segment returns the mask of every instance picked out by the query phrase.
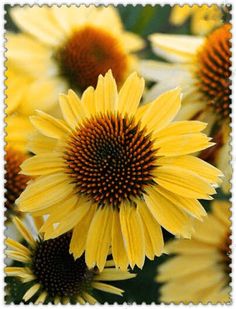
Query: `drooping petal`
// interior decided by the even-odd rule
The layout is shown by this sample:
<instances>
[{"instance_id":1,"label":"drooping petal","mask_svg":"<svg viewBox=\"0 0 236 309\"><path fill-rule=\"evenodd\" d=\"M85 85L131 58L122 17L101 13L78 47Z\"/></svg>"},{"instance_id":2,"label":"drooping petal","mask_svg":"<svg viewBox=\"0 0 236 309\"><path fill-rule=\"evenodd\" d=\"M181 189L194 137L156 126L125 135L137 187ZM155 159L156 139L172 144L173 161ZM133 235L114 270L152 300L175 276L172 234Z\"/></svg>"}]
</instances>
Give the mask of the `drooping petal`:
<instances>
[{"instance_id":1,"label":"drooping petal","mask_svg":"<svg viewBox=\"0 0 236 309\"><path fill-rule=\"evenodd\" d=\"M116 265L122 270L123 270L127 269L128 263L127 253L126 252L120 224L119 212L115 210L113 212L112 232L112 253L113 259Z\"/></svg>"},{"instance_id":2,"label":"drooping petal","mask_svg":"<svg viewBox=\"0 0 236 309\"><path fill-rule=\"evenodd\" d=\"M143 228L142 221L139 214L138 210L133 205L122 203L120 207L120 217L121 229L129 262L132 268L136 265L140 268L142 268L144 263L145 251L145 244Z\"/></svg>"},{"instance_id":3,"label":"drooping petal","mask_svg":"<svg viewBox=\"0 0 236 309\"><path fill-rule=\"evenodd\" d=\"M146 193L144 197L146 203L153 216L159 223L163 227L168 231L173 234L178 236L182 236L186 238L190 237L191 226L190 221L188 216L171 202L163 196L159 194L157 190L153 187L146 189Z\"/></svg>"},{"instance_id":4,"label":"drooping petal","mask_svg":"<svg viewBox=\"0 0 236 309\"><path fill-rule=\"evenodd\" d=\"M77 223L78 224L74 227L72 236L70 244L70 253L72 253L75 259L79 258L83 253L85 250L86 242L90 225L91 223L96 210L96 205L90 205L92 206L88 207L88 211L87 213L81 221Z\"/></svg>"},{"instance_id":5,"label":"drooping petal","mask_svg":"<svg viewBox=\"0 0 236 309\"><path fill-rule=\"evenodd\" d=\"M163 237L160 225L153 216L147 207L146 203L143 201L139 200L138 202L137 200L138 210L142 219L143 225L146 229L147 237L148 237L150 241L150 245L153 253L154 254L148 257L153 260L154 256L160 256L163 250L164 244Z\"/></svg>"},{"instance_id":6,"label":"drooping petal","mask_svg":"<svg viewBox=\"0 0 236 309\"><path fill-rule=\"evenodd\" d=\"M86 263L89 268L94 267L96 264L101 272L105 265L106 260L111 242L111 234L112 220L113 210L108 206L102 208L101 207L96 210L95 214L90 226L88 233L86 245L85 257Z\"/></svg>"}]
</instances>

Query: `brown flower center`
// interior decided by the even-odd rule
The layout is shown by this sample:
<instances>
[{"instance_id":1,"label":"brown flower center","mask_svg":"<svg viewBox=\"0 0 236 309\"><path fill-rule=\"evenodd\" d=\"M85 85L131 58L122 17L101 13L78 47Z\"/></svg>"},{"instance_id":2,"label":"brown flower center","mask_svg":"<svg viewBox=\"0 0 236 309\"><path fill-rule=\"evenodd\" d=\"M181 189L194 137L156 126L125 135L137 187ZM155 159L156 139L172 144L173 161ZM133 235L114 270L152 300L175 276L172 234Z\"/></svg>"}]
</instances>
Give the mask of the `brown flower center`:
<instances>
[{"instance_id":1,"label":"brown flower center","mask_svg":"<svg viewBox=\"0 0 236 309\"><path fill-rule=\"evenodd\" d=\"M73 34L64 45L64 46L59 49L55 56L60 66L61 73L69 82L72 87L84 91L89 86L96 87L98 75L100 74L104 75L110 68L118 85L122 83L125 77L128 65L127 55L120 43L118 39L109 32L103 29L90 26L86 26L74 32Z\"/></svg>"},{"instance_id":2,"label":"brown flower center","mask_svg":"<svg viewBox=\"0 0 236 309\"><path fill-rule=\"evenodd\" d=\"M116 207L124 200L131 200L136 197L141 197L145 190L145 186L152 183L152 172L154 168L155 154L150 136L145 134L145 130L140 128L139 124L136 124L133 119L125 116L109 114L107 115L100 115L85 121L74 133L70 140L65 158L68 166L68 172L73 179L80 194L85 194L101 205L106 203L111 204Z\"/></svg>"},{"instance_id":3,"label":"brown flower center","mask_svg":"<svg viewBox=\"0 0 236 309\"><path fill-rule=\"evenodd\" d=\"M27 183L28 182L30 178L27 176L20 174L19 175L20 170L20 166L27 157L22 153L21 152L16 150L9 147L6 149L5 162L6 162L5 167L5 180L6 178L5 187L6 190L5 195L5 205L7 209L7 213L6 214L7 216L11 214L16 212L15 200L17 199L26 187Z\"/></svg>"},{"instance_id":4,"label":"brown flower center","mask_svg":"<svg viewBox=\"0 0 236 309\"><path fill-rule=\"evenodd\" d=\"M232 54L230 49L231 45L230 38L231 40L231 32L230 34L231 24L225 24L225 25L217 29L206 39L205 43L201 49L198 54L198 58L199 68L197 72L197 76L199 81L198 86L207 100L208 103L218 115L222 119L229 116L231 111L230 105L231 101L230 97L231 93L230 85L231 85L230 77L231 75L231 62L230 58Z\"/></svg>"},{"instance_id":5,"label":"brown flower center","mask_svg":"<svg viewBox=\"0 0 236 309\"><path fill-rule=\"evenodd\" d=\"M34 274L44 290L48 292L50 298L53 299L56 297L68 297L72 298L82 294L82 293L91 289L91 282L95 273L93 269L89 270L86 265L84 255L74 261L73 255L69 253L69 246L71 238L71 233L67 233L59 237L45 241L39 239L32 257L32 269Z\"/></svg>"}]
</instances>

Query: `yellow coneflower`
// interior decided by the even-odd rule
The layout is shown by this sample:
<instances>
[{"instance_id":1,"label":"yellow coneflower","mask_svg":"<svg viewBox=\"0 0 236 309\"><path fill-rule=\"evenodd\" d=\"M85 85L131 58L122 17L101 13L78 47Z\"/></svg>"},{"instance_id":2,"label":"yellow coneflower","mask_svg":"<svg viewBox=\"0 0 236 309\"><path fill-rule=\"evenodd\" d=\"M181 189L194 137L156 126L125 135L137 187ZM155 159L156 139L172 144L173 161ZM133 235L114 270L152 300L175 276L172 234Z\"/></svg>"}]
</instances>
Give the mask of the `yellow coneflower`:
<instances>
[{"instance_id":1,"label":"yellow coneflower","mask_svg":"<svg viewBox=\"0 0 236 309\"><path fill-rule=\"evenodd\" d=\"M146 254L150 259L161 254L163 245L161 226L176 236L190 237L192 217L199 219L206 213L197 199L211 199L211 195L215 193L215 188L220 181L218 177L222 175L219 170L190 154L211 146L210 138L201 132L207 124L197 121L189 121L171 122L181 108L181 94L180 89L171 90L148 104L138 107L144 90L144 80L135 73L130 75L118 93L115 80L110 70L104 77L99 76L97 88L89 87L80 98L71 90L65 95L60 95L60 105L64 120L60 120L40 111L30 120L43 136L31 140L30 150L36 155L21 165L23 174L37 177L28 186L17 201L21 211L36 215L49 214L48 218L41 230L45 232L45 239L53 238L73 229L70 249L76 258L81 256L85 250L85 259L89 268L97 265L99 269L103 269L110 246L116 266L125 269L128 264L142 268Z\"/></svg>"},{"instance_id":2,"label":"yellow coneflower","mask_svg":"<svg viewBox=\"0 0 236 309\"><path fill-rule=\"evenodd\" d=\"M231 233L230 228L231 223L230 218L231 214L230 209L230 203L225 201L214 201L212 204L212 212L205 218L203 223L195 223L195 231L192 236L191 240L173 240L166 244L166 252L176 256L170 257L168 261L163 263L158 269L157 281L164 284L161 288L161 301L168 303L188 303L192 302L195 304L204 303L202 304L211 303L215 304L220 303L230 303L230 293L231 289L229 285L231 269L231 250L230 246L231 242L230 237Z\"/></svg>"},{"instance_id":3,"label":"yellow coneflower","mask_svg":"<svg viewBox=\"0 0 236 309\"><path fill-rule=\"evenodd\" d=\"M142 64L142 74L148 79L154 80L158 83L152 88L147 96L148 101L161 93L179 85L182 87L184 96L182 109L177 119L192 119L208 122L207 134L210 132L216 145L210 150L205 151L201 154L204 159L220 168L224 167L222 160L223 155L228 165L223 185L223 189L227 192L230 187L231 169L229 163L230 159L229 148L230 117L231 107L231 83L230 79L231 75L231 41L230 24L225 24L217 29L206 37L196 37L180 35L153 34L150 38L152 42L154 51L168 60L175 63L167 63L155 61L144 61Z\"/></svg>"},{"instance_id":4,"label":"yellow coneflower","mask_svg":"<svg viewBox=\"0 0 236 309\"><path fill-rule=\"evenodd\" d=\"M104 74L111 68L118 85L121 85L127 76L133 69L136 65L137 60L133 53L143 48L144 43L138 36L132 33L125 31L118 13L116 9L112 6L104 7L97 7L93 5L86 6L82 5L80 7L63 5L59 7L57 5L47 6L45 5L39 7L36 5L32 7L27 6L11 8L10 13L14 21L24 34L9 34L7 58L15 65L35 76L48 76L62 87L72 88L78 91L83 91L89 86L96 86L97 80L99 74Z\"/></svg>"},{"instance_id":5,"label":"yellow coneflower","mask_svg":"<svg viewBox=\"0 0 236 309\"><path fill-rule=\"evenodd\" d=\"M75 260L69 250L69 246L71 237L71 233L67 233L61 236L51 240L45 240L43 235L37 232L36 240L33 235L20 219L16 217L13 220L16 227L21 234L25 241L25 245L13 239L7 238L5 242L7 246L11 248L6 251L7 256L13 260L19 262L21 266L11 266L5 267L5 272L7 276L11 276L19 278L23 284L27 284L29 288L22 298L27 302L32 300L35 304L49 302L56 304L61 302L63 304L76 302L82 304L87 303L93 304L97 301L93 296L93 290L96 289L121 296L124 291L106 282L130 279L136 276L126 271L122 271L115 269L113 259L107 260L103 272L99 272L97 268L88 269L85 263L84 255ZM38 219L38 228L43 221Z\"/></svg>"},{"instance_id":6,"label":"yellow coneflower","mask_svg":"<svg viewBox=\"0 0 236 309\"><path fill-rule=\"evenodd\" d=\"M170 20L171 23L177 26L182 25L189 18L191 18L191 30L193 34L198 34L202 35L208 33L214 29L222 24L222 8L214 4L210 5L205 4L203 5L185 5L181 6L175 4L171 11Z\"/></svg>"}]
</instances>

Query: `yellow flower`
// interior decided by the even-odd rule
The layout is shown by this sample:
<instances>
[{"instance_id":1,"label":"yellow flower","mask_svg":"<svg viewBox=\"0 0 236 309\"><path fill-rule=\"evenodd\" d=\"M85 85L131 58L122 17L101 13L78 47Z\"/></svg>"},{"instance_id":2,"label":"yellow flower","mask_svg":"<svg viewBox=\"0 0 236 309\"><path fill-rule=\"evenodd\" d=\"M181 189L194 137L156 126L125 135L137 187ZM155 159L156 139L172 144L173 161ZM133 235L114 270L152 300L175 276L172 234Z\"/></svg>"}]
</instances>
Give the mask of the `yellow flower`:
<instances>
[{"instance_id":1,"label":"yellow flower","mask_svg":"<svg viewBox=\"0 0 236 309\"><path fill-rule=\"evenodd\" d=\"M144 80L134 73L129 76L118 94L115 80L110 70L104 77L99 76L97 88L89 87L80 98L71 90L65 95L61 95L59 101L64 120L60 120L40 111L30 120L42 135L39 139L32 139L30 149L36 155L23 163L22 172L26 175L37 176L36 180L30 183L17 201L21 211L33 213L35 215L48 214L49 216L41 231L45 232L45 239L53 238L73 229L73 233L70 248L76 258L85 253L86 262L89 268L97 265L101 271L104 266L110 245L115 264L123 270L128 264L142 268L146 254L150 259L161 254L163 245L161 226L176 236L190 237L192 217L199 219L206 213L197 199L210 199L219 181L220 171L190 154L211 146L210 138L201 132L207 124L196 121L188 121L172 122L181 107L181 94L178 88L164 94L148 104L138 107L144 90Z\"/></svg>"},{"instance_id":2,"label":"yellow flower","mask_svg":"<svg viewBox=\"0 0 236 309\"><path fill-rule=\"evenodd\" d=\"M170 22L175 25L178 26L184 23L190 16L191 20L191 29L192 33L197 34L204 34L208 33L218 26L222 24L222 12L220 7L216 5L203 5L185 5L181 6L176 4L172 9L170 17Z\"/></svg>"},{"instance_id":3,"label":"yellow flower","mask_svg":"<svg viewBox=\"0 0 236 309\"><path fill-rule=\"evenodd\" d=\"M125 31L116 9L111 6L105 7L96 7L92 5L86 7L82 5L78 7L63 5L59 7L56 5L49 7L44 5L40 7L34 6L15 7L11 11L11 15L14 21L24 34L11 34L8 44L8 58L15 65L36 77L41 76L46 76L57 83L61 87L72 88L79 91L83 91L89 86L96 86L97 79L100 74L104 74L111 68L118 85L121 85L127 76L136 66L136 57L132 54L144 47L144 42L136 35Z\"/></svg>"},{"instance_id":4,"label":"yellow flower","mask_svg":"<svg viewBox=\"0 0 236 309\"><path fill-rule=\"evenodd\" d=\"M196 222L195 229L191 240L173 240L166 244L166 252L176 256L170 257L169 260L161 265L158 270L157 281L164 284L161 288L161 301L168 303L188 303L193 302L195 305L201 303L206 304L209 302L214 304L219 303L229 303L231 290L229 285L231 269L230 265L231 261L231 252L230 227L231 223L230 218L231 215L229 202L223 201L214 201L212 204L212 212L205 218L203 223Z\"/></svg>"},{"instance_id":5,"label":"yellow flower","mask_svg":"<svg viewBox=\"0 0 236 309\"><path fill-rule=\"evenodd\" d=\"M85 263L84 255L75 260L69 252L69 245L71 237L71 233L67 233L59 237L52 240L44 240L43 235L36 230L36 239L26 226L19 218L15 217L13 221L16 227L24 239L25 243L23 244L11 238L7 238L5 242L9 249L5 251L9 258L20 263L18 266L11 266L5 267L5 272L7 276L11 276L19 278L23 284L27 284L29 288L23 296L24 301L32 301L36 304L52 301L54 304L61 303L65 304L71 302L76 302L82 304L87 303L94 304L97 300L90 294L96 289L122 296L123 290L103 282L110 281L127 280L136 276L126 271L120 271L114 268L114 263L112 259L107 260L104 271L100 272L96 269L88 269ZM36 221L36 228L42 225L44 219L38 218Z\"/></svg>"},{"instance_id":6,"label":"yellow flower","mask_svg":"<svg viewBox=\"0 0 236 309\"><path fill-rule=\"evenodd\" d=\"M226 24L212 32L208 37L197 37L182 35L152 34L150 38L152 42L154 52L170 61L169 63L154 61L143 61L141 72L146 78L158 82L151 89L147 95L146 99L150 100L167 90L177 86L181 86L184 95L183 100L183 106L177 118L179 120L193 119L203 121L208 123L206 134L213 134L213 141L216 142L216 146L210 150L206 151L202 154L205 160L219 167L224 165L220 162L223 156L228 165L228 171L225 175L225 180L222 188L227 192L230 187L231 170L229 165L230 159L230 153L226 153L228 149L230 127L231 99L230 79L231 73L231 41L230 24Z\"/></svg>"}]
</instances>

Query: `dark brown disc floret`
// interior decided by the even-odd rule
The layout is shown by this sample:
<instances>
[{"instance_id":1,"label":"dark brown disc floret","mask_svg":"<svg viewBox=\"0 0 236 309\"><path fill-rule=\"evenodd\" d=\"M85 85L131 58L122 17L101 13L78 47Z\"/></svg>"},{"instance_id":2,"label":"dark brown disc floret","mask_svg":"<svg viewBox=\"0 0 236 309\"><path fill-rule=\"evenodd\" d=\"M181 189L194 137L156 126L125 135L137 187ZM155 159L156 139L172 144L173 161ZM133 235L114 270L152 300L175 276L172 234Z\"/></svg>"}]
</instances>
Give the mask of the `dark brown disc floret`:
<instances>
[{"instance_id":1,"label":"dark brown disc floret","mask_svg":"<svg viewBox=\"0 0 236 309\"><path fill-rule=\"evenodd\" d=\"M145 187L153 181L152 172L155 166L155 153L150 135L147 135L145 129L141 129L139 123L135 123L134 119L118 114L110 114L106 115L100 115L85 121L74 133L69 142L65 158L68 168L68 173L72 178L77 188L79 194L83 194L91 198L100 205L109 204L117 207L123 200L131 200L137 197L141 197L145 191Z\"/></svg>"},{"instance_id":2,"label":"dark brown disc floret","mask_svg":"<svg viewBox=\"0 0 236 309\"><path fill-rule=\"evenodd\" d=\"M45 241L41 239L37 241L35 249L32 258L32 269L37 281L41 286L43 290L47 292L50 299L54 299L56 297L68 297L72 299L81 294L91 289L91 283L95 272L87 268L84 255L74 261L73 255L69 253L69 246L71 238L71 233L67 233L54 239L47 240Z\"/></svg>"}]
</instances>

